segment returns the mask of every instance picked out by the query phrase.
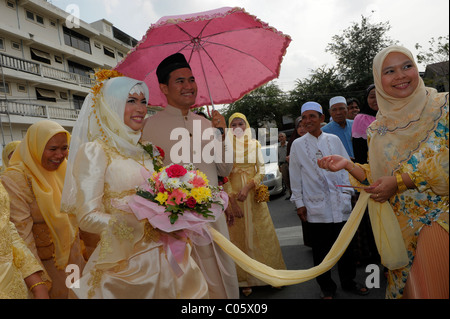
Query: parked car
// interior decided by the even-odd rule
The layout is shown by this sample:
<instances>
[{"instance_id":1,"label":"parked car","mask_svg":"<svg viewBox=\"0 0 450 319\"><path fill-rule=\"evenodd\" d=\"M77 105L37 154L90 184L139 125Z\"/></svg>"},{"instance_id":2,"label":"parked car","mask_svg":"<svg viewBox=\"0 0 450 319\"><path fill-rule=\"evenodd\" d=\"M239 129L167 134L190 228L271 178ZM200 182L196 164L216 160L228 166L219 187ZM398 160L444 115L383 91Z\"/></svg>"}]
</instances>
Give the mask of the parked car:
<instances>
[{"instance_id":1,"label":"parked car","mask_svg":"<svg viewBox=\"0 0 450 319\"><path fill-rule=\"evenodd\" d=\"M286 187L283 182L282 175L279 169L278 164L278 144L272 144L270 145L262 146L261 149L264 160L265 166L265 175L263 180L263 184L267 186L270 196L284 194L286 190Z\"/></svg>"}]
</instances>

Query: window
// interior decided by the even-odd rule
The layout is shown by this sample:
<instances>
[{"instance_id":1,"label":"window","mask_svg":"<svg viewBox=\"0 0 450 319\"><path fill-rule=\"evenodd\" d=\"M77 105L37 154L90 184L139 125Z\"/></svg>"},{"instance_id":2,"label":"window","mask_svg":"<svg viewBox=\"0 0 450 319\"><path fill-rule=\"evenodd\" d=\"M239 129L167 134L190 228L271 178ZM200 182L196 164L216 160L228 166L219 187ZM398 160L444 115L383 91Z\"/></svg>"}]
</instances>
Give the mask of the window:
<instances>
[{"instance_id":1,"label":"window","mask_svg":"<svg viewBox=\"0 0 450 319\"><path fill-rule=\"evenodd\" d=\"M39 24L44 24L44 18L40 16L36 15L35 18L36 16L36 22L41 23Z\"/></svg>"},{"instance_id":2,"label":"window","mask_svg":"<svg viewBox=\"0 0 450 319\"><path fill-rule=\"evenodd\" d=\"M29 19L34 21L34 13L30 12L31 11L26 11L26 17Z\"/></svg>"},{"instance_id":3,"label":"window","mask_svg":"<svg viewBox=\"0 0 450 319\"><path fill-rule=\"evenodd\" d=\"M0 82L0 93L7 94L11 94L10 88L10 84L7 82L2 82L4 81Z\"/></svg>"},{"instance_id":4,"label":"window","mask_svg":"<svg viewBox=\"0 0 450 319\"><path fill-rule=\"evenodd\" d=\"M7 2L7 6L12 9L15 9L15 2L11 1L8 0Z\"/></svg>"},{"instance_id":5,"label":"window","mask_svg":"<svg viewBox=\"0 0 450 319\"><path fill-rule=\"evenodd\" d=\"M55 91L46 89L36 88L36 92L37 100L41 100L51 102L56 102L56 100L58 97L55 92Z\"/></svg>"},{"instance_id":6,"label":"window","mask_svg":"<svg viewBox=\"0 0 450 319\"><path fill-rule=\"evenodd\" d=\"M91 54L91 52L90 39L87 37L73 30L66 27L63 27L64 37L64 41L66 45L76 48L87 53Z\"/></svg>"},{"instance_id":7,"label":"window","mask_svg":"<svg viewBox=\"0 0 450 319\"><path fill-rule=\"evenodd\" d=\"M44 18L41 16L34 13L30 11L26 10L26 18L34 22L36 22L42 25L44 25Z\"/></svg>"},{"instance_id":8,"label":"window","mask_svg":"<svg viewBox=\"0 0 450 319\"><path fill-rule=\"evenodd\" d=\"M21 50L21 44L17 42L11 41L11 45L13 49L17 50Z\"/></svg>"},{"instance_id":9,"label":"window","mask_svg":"<svg viewBox=\"0 0 450 319\"><path fill-rule=\"evenodd\" d=\"M4 44L5 42L4 38L0 38L0 50L3 50L1 51L5 50L5 44Z\"/></svg>"},{"instance_id":10,"label":"window","mask_svg":"<svg viewBox=\"0 0 450 319\"><path fill-rule=\"evenodd\" d=\"M78 110L80 110L83 104L85 97L83 96L73 95L74 108Z\"/></svg>"},{"instance_id":11,"label":"window","mask_svg":"<svg viewBox=\"0 0 450 319\"><path fill-rule=\"evenodd\" d=\"M24 84L17 84L17 88L18 92L21 92L26 93L27 91L27 86Z\"/></svg>"},{"instance_id":12,"label":"window","mask_svg":"<svg viewBox=\"0 0 450 319\"><path fill-rule=\"evenodd\" d=\"M31 54L31 58L34 60L48 64L51 64L51 58L49 53L42 51L36 49L30 48Z\"/></svg>"},{"instance_id":13,"label":"window","mask_svg":"<svg viewBox=\"0 0 450 319\"><path fill-rule=\"evenodd\" d=\"M104 47L104 54L110 57L115 58L114 50L109 48L105 46Z\"/></svg>"},{"instance_id":14,"label":"window","mask_svg":"<svg viewBox=\"0 0 450 319\"><path fill-rule=\"evenodd\" d=\"M69 61L68 62L69 72L77 74L84 76L88 76L89 78L90 73L93 73L93 71L91 68L75 62Z\"/></svg>"}]
</instances>

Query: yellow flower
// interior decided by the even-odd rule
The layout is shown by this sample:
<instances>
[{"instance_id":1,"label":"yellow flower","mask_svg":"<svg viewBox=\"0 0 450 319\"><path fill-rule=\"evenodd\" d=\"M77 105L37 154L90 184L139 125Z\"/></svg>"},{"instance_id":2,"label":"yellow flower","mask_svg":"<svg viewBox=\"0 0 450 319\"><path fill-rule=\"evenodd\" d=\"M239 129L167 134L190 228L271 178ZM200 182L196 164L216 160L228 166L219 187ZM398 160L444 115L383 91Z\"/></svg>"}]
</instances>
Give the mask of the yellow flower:
<instances>
[{"instance_id":1,"label":"yellow flower","mask_svg":"<svg viewBox=\"0 0 450 319\"><path fill-rule=\"evenodd\" d=\"M206 186L208 186L209 182L207 177L203 172L199 171L197 171L197 175L201 177L206 183Z\"/></svg>"},{"instance_id":2,"label":"yellow flower","mask_svg":"<svg viewBox=\"0 0 450 319\"><path fill-rule=\"evenodd\" d=\"M199 187L191 190L191 194L197 202L201 203L207 200L211 197L211 191L209 188L203 187Z\"/></svg>"},{"instance_id":3,"label":"yellow flower","mask_svg":"<svg viewBox=\"0 0 450 319\"><path fill-rule=\"evenodd\" d=\"M156 200L161 204L159 205L163 205L167 200L168 198L168 194L167 192L161 193L163 192L159 192L155 199Z\"/></svg>"}]
</instances>

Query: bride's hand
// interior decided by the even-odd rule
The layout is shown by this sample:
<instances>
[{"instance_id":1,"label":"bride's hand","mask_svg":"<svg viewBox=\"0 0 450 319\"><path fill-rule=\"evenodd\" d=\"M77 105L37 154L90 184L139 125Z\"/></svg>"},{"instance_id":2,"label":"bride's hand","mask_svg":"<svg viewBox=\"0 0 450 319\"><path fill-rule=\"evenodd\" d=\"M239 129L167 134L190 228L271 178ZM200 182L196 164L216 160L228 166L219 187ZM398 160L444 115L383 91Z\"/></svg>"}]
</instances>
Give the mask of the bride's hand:
<instances>
[{"instance_id":1,"label":"bride's hand","mask_svg":"<svg viewBox=\"0 0 450 319\"><path fill-rule=\"evenodd\" d=\"M326 156L322 158L317 160L318 165L320 168L335 172L345 168L348 164L348 160L342 156L338 155L329 155L331 156Z\"/></svg>"}]
</instances>

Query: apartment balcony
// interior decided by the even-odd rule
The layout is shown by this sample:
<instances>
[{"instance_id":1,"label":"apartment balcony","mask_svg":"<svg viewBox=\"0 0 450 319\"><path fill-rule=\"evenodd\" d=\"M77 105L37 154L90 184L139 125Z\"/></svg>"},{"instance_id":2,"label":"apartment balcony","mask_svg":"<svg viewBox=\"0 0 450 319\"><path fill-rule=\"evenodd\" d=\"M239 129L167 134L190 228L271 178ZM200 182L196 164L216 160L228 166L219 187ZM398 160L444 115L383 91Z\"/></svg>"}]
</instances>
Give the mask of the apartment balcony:
<instances>
[{"instance_id":1,"label":"apartment balcony","mask_svg":"<svg viewBox=\"0 0 450 319\"><path fill-rule=\"evenodd\" d=\"M10 116L37 117L45 118L50 119L65 120L74 121L78 118L79 110L45 105L26 103L8 100L4 99L0 99L0 114L7 114Z\"/></svg>"},{"instance_id":2,"label":"apartment balcony","mask_svg":"<svg viewBox=\"0 0 450 319\"><path fill-rule=\"evenodd\" d=\"M32 74L46 78L52 79L86 87L91 87L95 81L89 77L65 71L47 66L36 62L23 59L0 53L0 66L3 68L7 68L23 72Z\"/></svg>"}]
</instances>

